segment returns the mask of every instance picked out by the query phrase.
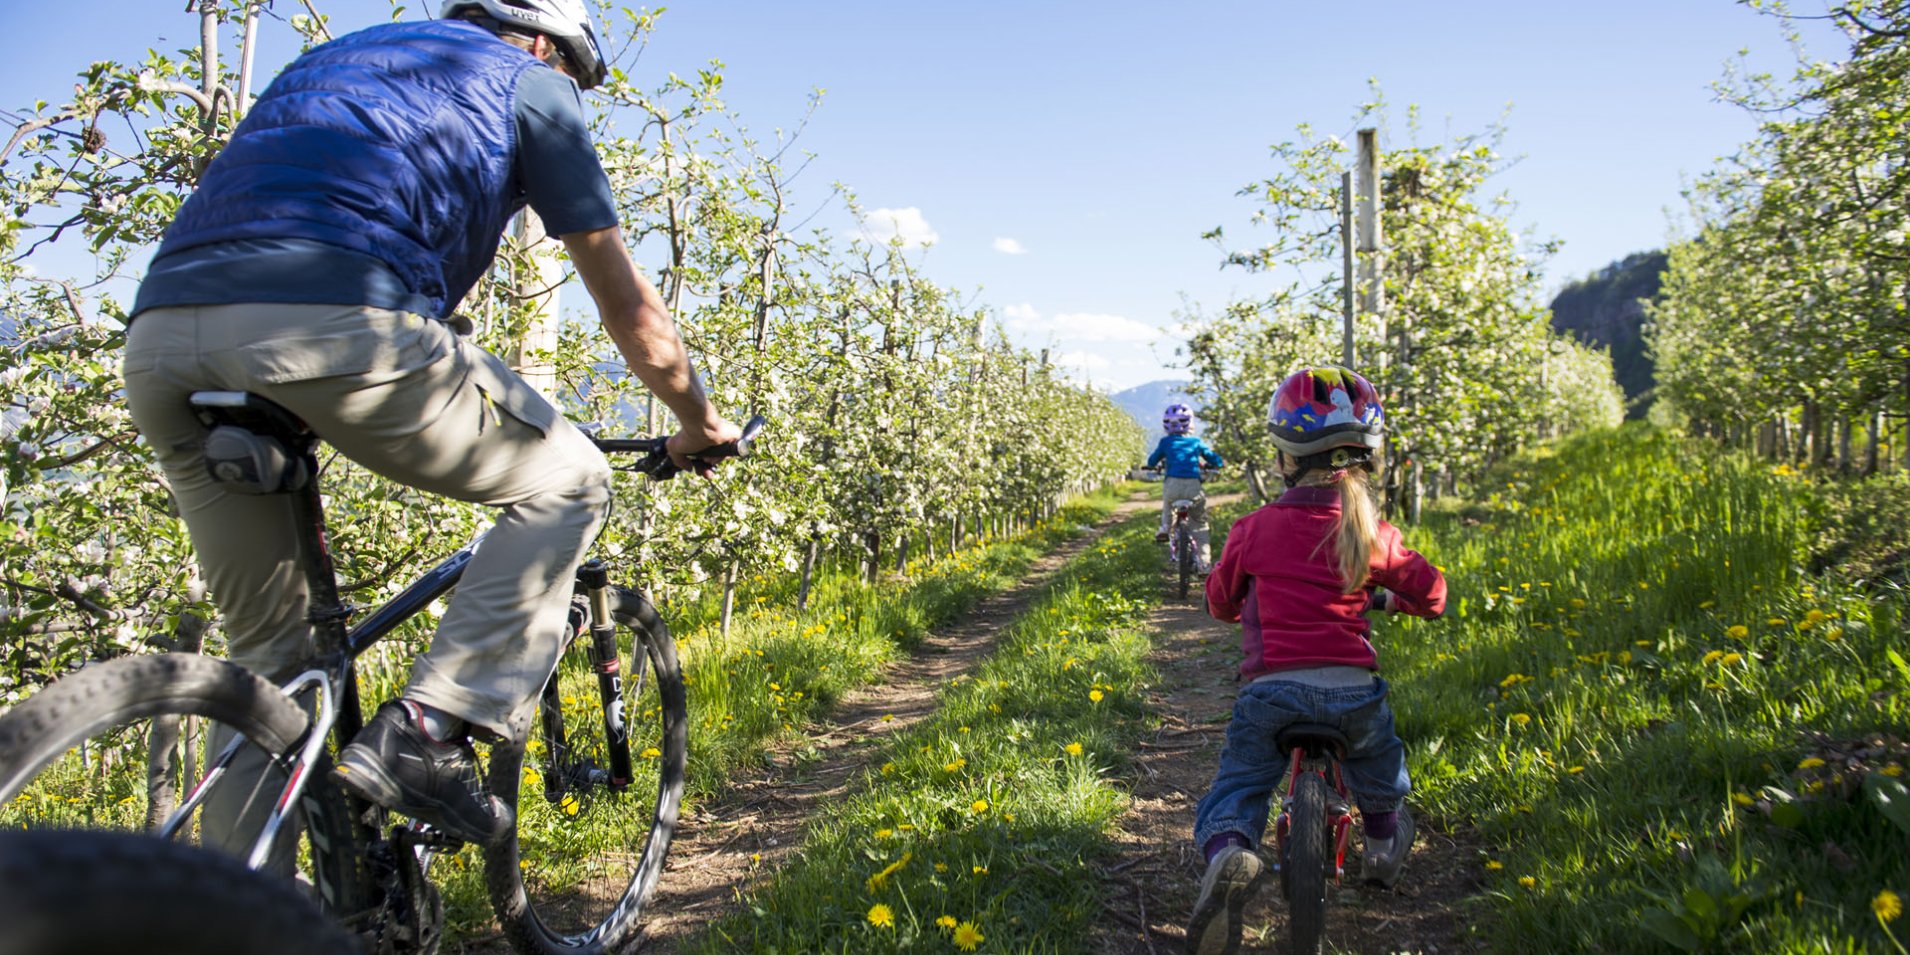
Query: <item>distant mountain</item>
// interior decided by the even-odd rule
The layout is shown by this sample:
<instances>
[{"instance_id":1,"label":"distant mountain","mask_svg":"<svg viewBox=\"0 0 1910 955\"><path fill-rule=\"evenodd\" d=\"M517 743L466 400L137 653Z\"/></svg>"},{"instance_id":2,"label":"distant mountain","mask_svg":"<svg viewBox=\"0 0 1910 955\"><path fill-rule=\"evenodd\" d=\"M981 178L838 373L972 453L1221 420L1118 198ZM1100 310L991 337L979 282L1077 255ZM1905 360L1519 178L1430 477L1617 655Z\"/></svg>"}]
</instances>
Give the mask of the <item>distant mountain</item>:
<instances>
[{"instance_id":1,"label":"distant mountain","mask_svg":"<svg viewBox=\"0 0 1910 955\"><path fill-rule=\"evenodd\" d=\"M1650 400L1636 400L1648 394L1655 384L1655 374L1642 337L1645 303L1658 295L1667 259L1663 251L1636 252L1563 289L1551 303L1552 327L1589 344L1611 350L1615 376L1628 401L1629 417L1642 417Z\"/></svg>"},{"instance_id":2,"label":"distant mountain","mask_svg":"<svg viewBox=\"0 0 1910 955\"><path fill-rule=\"evenodd\" d=\"M1184 391L1189 382L1181 381L1162 380L1147 383L1113 393L1110 397L1134 418L1153 437L1161 434L1161 413L1169 405L1176 402L1187 403L1191 408L1195 405L1194 400Z\"/></svg>"}]
</instances>

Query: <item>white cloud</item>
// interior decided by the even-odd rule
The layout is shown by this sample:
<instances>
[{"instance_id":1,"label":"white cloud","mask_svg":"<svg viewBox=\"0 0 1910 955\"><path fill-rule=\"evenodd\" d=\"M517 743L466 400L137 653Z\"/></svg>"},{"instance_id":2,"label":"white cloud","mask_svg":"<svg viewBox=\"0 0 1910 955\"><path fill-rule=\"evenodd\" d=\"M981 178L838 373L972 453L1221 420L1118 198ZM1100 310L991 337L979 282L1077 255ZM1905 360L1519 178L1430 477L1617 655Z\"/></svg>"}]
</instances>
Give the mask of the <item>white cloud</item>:
<instances>
[{"instance_id":1,"label":"white cloud","mask_svg":"<svg viewBox=\"0 0 1910 955\"><path fill-rule=\"evenodd\" d=\"M872 241L886 243L898 237L905 246L926 246L939 241L939 234L935 232L917 207L907 207L898 209L880 208L870 211L861 226L862 235Z\"/></svg>"},{"instance_id":2,"label":"white cloud","mask_svg":"<svg viewBox=\"0 0 1910 955\"><path fill-rule=\"evenodd\" d=\"M1030 305L1005 307L1003 314L1010 329L1025 336L1051 336L1069 344L1085 342L1117 342L1152 343L1164 337L1162 329L1139 321L1116 315L1089 313L1062 313L1045 319Z\"/></svg>"},{"instance_id":3,"label":"white cloud","mask_svg":"<svg viewBox=\"0 0 1910 955\"><path fill-rule=\"evenodd\" d=\"M1025 254L1027 250L1016 239L1005 237L998 237L993 240L992 247L994 251L1009 255L1018 255Z\"/></svg>"},{"instance_id":4,"label":"white cloud","mask_svg":"<svg viewBox=\"0 0 1910 955\"><path fill-rule=\"evenodd\" d=\"M1052 356L1051 361L1059 368L1082 375L1091 372L1104 370L1110 367L1111 360L1103 354L1087 351L1071 351Z\"/></svg>"}]
</instances>

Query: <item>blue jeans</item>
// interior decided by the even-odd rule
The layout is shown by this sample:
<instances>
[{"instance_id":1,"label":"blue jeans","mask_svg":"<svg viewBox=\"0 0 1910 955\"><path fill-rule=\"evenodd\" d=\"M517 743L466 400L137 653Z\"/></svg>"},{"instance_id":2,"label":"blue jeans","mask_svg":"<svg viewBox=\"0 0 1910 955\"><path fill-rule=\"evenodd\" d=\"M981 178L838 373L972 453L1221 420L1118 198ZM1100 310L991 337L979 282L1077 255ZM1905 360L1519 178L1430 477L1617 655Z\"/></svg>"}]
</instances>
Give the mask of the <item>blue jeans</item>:
<instances>
[{"instance_id":1,"label":"blue jeans","mask_svg":"<svg viewBox=\"0 0 1910 955\"><path fill-rule=\"evenodd\" d=\"M1277 788L1283 795L1289 755L1275 746L1276 733L1292 723L1315 722L1338 727L1348 740L1348 752L1342 764L1343 776L1363 816L1396 810L1411 788L1404 760L1404 746L1395 731L1393 714L1387 702L1389 684L1377 676L1369 687L1327 688L1274 680L1249 684L1238 693L1215 780L1197 807L1195 838L1197 851L1216 835L1233 831L1258 847L1268 822L1271 796Z\"/></svg>"}]
</instances>

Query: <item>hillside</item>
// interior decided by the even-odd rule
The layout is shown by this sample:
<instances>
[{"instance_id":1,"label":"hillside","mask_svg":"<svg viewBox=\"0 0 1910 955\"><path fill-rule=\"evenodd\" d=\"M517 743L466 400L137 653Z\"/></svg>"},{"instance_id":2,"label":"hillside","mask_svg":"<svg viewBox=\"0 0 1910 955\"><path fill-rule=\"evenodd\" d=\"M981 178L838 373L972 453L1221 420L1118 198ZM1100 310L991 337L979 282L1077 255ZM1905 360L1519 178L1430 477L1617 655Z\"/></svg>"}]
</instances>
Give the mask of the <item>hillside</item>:
<instances>
[{"instance_id":1,"label":"hillside","mask_svg":"<svg viewBox=\"0 0 1910 955\"><path fill-rule=\"evenodd\" d=\"M1629 403L1629 417L1641 417L1649 404L1647 394L1655 384L1654 370L1643 341L1644 303L1657 295L1667 258L1663 250L1634 253L1563 289L1551 302L1552 326L1587 343L1611 350L1616 378Z\"/></svg>"},{"instance_id":2,"label":"hillside","mask_svg":"<svg viewBox=\"0 0 1910 955\"><path fill-rule=\"evenodd\" d=\"M1168 405L1177 401L1194 406L1193 399L1185 392L1188 382L1171 380L1160 380L1142 384L1111 394L1112 400L1138 422L1152 435L1160 434L1161 411Z\"/></svg>"}]
</instances>

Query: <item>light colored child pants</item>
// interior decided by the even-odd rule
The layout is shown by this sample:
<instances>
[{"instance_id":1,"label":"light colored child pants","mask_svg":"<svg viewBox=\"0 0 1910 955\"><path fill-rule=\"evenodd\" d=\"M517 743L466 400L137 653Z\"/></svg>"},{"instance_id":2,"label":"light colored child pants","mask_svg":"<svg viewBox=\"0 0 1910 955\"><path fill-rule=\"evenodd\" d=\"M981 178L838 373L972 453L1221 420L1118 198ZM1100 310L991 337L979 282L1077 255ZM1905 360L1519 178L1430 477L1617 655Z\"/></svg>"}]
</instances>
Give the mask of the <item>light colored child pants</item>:
<instances>
[{"instance_id":1,"label":"light colored child pants","mask_svg":"<svg viewBox=\"0 0 1910 955\"><path fill-rule=\"evenodd\" d=\"M350 305L238 304L152 309L139 315L129 331L124 366L127 398L135 423L159 459L188 528L213 597L223 613L232 660L270 679L282 679L311 649L307 586L299 564L289 495L251 495L225 489L206 474L202 449L206 432L186 403L194 390L253 391L291 410L336 450L386 478L424 490L501 509L495 527L465 571L429 649L415 663L405 695L507 738L522 738L534 697L556 665L577 565L608 511L610 472L603 455L544 398L496 358L435 321L404 312Z\"/></svg>"},{"instance_id":2,"label":"light colored child pants","mask_svg":"<svg viewBox=\"0 0 1910 955\"><path fill-rule=\"evenodd\" d=\"M1209 527L1205 510L1205 500L1202 482L1196 478L1164 477L1163 482L1163 493L1161 523L1161 530L1164 534L1170 531L1174 519L1173 502L1184 499L1195 502L1189 513L1190 530L1196 547L1196 565L1204 572L1209 565Z\"/></svg>"}]
</instances>

